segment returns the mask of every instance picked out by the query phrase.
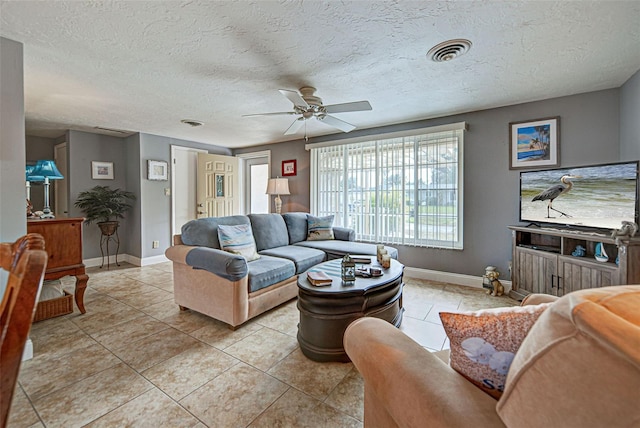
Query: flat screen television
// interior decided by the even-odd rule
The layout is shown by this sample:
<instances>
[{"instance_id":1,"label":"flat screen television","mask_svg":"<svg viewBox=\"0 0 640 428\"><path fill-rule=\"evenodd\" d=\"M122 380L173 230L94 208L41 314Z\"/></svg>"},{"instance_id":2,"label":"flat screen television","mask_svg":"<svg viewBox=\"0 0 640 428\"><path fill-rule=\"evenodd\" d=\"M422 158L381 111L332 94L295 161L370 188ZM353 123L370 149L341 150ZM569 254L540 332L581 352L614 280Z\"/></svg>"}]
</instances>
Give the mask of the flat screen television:
<instances>
[{"instance_id":1,"label":"flat screen television","mask_svg":"<svg viewBox=\"0 0 640 428\"><path fill-rule=\"evenodd\" d=\"M602 229L619 229L623 220L638 223L639 209L639 161L632 161L597 165L520 172L520 222L540 223ZM550 205L548 203L555 197Z\"/></svg>"}]
</instances>

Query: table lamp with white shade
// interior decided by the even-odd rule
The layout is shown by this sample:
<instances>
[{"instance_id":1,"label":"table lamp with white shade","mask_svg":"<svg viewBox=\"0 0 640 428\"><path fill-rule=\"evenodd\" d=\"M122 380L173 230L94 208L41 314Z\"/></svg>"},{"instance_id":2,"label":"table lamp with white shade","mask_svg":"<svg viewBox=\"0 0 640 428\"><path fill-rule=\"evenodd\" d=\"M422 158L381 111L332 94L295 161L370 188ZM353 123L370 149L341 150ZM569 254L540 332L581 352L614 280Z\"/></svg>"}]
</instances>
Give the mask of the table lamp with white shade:
<instances>
[{"instance_id":1,"label":"table lamp with white shade","mask_svg":"<svg viewBox=\"0 0 640 428\"><path fill-rule=\"evenodd\" d=\"M49 194L50 180L55 180L64 178L57 168L53 160L39 160L36 165L27 178L28 181L44 181L44 205L42 218L55 218L50 209Z\"/></svg>"},{"instance_id":2,"label":"table lamp with white shade","mask_svg":"<svg viewBox=\"0 0 640 428\"><path fill-rule=\"evenodd\" d=\"M273 178L268 180L266 194L271 195L276 195L275 201L276 213L281 214L282 201L279 195L290 195L289 187L287 178Z\"/></svg>"}]
</instances>

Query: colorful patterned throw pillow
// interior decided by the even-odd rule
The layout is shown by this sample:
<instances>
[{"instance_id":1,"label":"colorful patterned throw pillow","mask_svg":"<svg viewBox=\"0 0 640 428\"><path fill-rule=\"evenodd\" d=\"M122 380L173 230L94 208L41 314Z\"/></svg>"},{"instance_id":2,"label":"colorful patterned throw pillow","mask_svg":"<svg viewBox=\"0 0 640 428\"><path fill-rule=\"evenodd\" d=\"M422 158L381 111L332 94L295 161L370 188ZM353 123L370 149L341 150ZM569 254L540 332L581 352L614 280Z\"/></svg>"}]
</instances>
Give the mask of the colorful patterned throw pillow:
<instances>
[{"instance_id":1,"label":"colorful patterned throw pillow","mask_svg":"<svg viewBox=\"0 0 640 428\"><path fill-rule=\"evenodd\" d=\"M528 332L541 314L551 303L501 308L456 313L440 312L440 317L447 335L450 341L450 366L457 371L485 392L497 399L502 395L508 371L514 356Z\"/></svg>"},{"instance_id":2,"label":"colorful patterned throw pillow","mask_svg":"<svg viewBox=\"0 0 640 428\"><path fill-rule=\"evenodd\" d=\"M218 236L221 248L225 251L243 256L248 261L256 260L261 257L256 250L256 246L251 227L249 224L243 224L239 225L218 225Z\"/></svg>"},{"instance_id":3,"label":"colorful patterned throw pillow","mask_svg":"<svg viewBox=\"0 0 640 428\"><path fill-rule=\"evenodd\" d=\"M322 217L315 217L309 215L307 219L308 227L308 233L307 240L311 241L328 240L335 240L332 227L334 217L333 215Z\"/></svg>"}]
</instances>

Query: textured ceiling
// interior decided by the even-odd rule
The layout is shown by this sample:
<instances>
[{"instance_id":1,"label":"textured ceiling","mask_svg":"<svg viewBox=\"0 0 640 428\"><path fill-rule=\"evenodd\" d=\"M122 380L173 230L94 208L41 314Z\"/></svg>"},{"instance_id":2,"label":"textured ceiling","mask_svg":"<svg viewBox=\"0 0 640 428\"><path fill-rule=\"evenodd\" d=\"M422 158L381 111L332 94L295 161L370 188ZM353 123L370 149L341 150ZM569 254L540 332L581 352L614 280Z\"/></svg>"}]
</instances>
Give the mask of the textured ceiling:
<instances>
[{"instance_id":1,"label":"textured ceiling","mask_svg":"<svg viewBox=\"0 0 640 428\"><path fill-rule=\"evenodd\" d=\"M291 110L291 103L277 90L314 86L326 105L369 99L373 111L335 114L338 118L363 128L441 116L621 86L640 66L640 1L555 2L533 1L498 2L327 1L43 1L1 1L0 35L24 43L26 129L29 135L58 136L67 128L96 132L96 127L147 133L224 146L232 148L302 138L304 129L294 136L283 136L294 116L241 117L245 114ZM425 54L435 44L454 38L468 38L474 45L467 54L445 64L428 61ZM314 120L308 121L307 134L315 137L337 131ZM205 126L193 128L179 122L186 118L205 122Z\"/></svg>"}]
</instances>

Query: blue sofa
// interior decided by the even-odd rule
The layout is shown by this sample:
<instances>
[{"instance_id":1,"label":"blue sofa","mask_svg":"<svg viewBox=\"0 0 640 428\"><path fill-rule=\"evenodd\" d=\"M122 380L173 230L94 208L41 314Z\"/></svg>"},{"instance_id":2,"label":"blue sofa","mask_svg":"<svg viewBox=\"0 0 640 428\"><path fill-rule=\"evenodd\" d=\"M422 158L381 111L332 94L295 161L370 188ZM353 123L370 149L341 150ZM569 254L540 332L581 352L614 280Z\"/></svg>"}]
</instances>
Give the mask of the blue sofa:
<instances>
[{"instance_id":1,"label":"blue sofa","mask_svg":"<svg viewBox=\"0 0 640 428\"><path fill-rule=\"evenodd\" d=\"M333 227L334 240L308 241L308 214L299 212L281 214L254 214L204 218L190 221L182 227L182 234L174 236L174 245L165 251L167 256L173 263L175 302L183 309L191 309L219 320L235 328L250 319L297 296L297 276L315 265L330 259L340 258L347 254L376 255L376 245L353 241L356 235L352 229ZM218 235L218 225L245 225L250 225L260 259L247 262L244 256L222 251ZM392 258L398 258L397 248L385 247Z\"/></svg>"}]
</instances>

